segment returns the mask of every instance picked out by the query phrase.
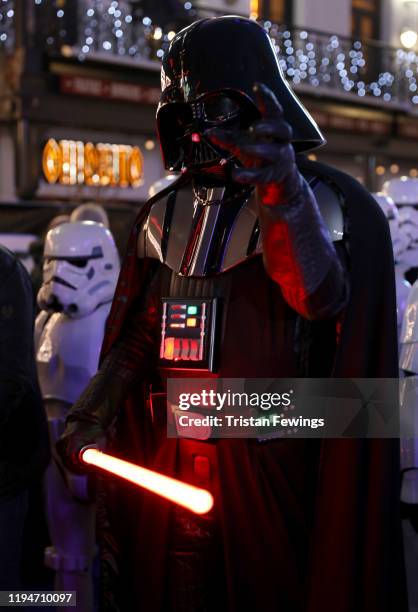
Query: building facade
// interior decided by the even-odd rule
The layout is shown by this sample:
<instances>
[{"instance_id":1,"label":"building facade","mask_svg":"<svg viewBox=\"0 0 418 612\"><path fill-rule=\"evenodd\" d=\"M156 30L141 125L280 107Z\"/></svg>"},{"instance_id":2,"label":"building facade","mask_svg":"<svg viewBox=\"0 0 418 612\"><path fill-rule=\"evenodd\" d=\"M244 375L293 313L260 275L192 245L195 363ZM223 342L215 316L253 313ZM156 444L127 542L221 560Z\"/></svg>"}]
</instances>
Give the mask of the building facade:
<instances>
[{"instance_id":1,"label":"building facade","mask_svg":"<svg viewBox=\"0 0 418 612\"><path fill-rule=\"evenodd\" d=\"M327 146L315 155L318 159L338 166L359 179L370 189L376 191L391 177L418 176L418 162L416 148L418 133L417 56L418 46L418 2L414 0L334 0L260 0L252 3L252 10L257 11L278 42L278 51L285 74L314 116L327 137ZM285 30L271 21L274 15L288 15Z\"/></svg>"},{"instance_id":2,"label":"building facade","mask_svg":"<svg viewBox=\"0 0 418 612\"><path fill-rule=\"evenodd\" d=\"M329 161L352 174L374 191L390 176L418 176L417 142L418 132L417 45L407 48L401 45L401 35L410 28L405 40L409 45L418 26L418 3L410 0L262 0L217 0L213 2L164 0L4 0L0 5L0 85L3 93L0 99L0 212L15 206L40 209L47 217L54 207L60 209L86 201L98 201L116 213L135 210L146 200L149 188L163 173L155 131L155 110L159 95L159 73L160 59L176 31L199 17L229 13L249 15L257 19L270 34L286 77L324 131L328 144L314 155L320 160Z\"/></svg>"}]
</instances>

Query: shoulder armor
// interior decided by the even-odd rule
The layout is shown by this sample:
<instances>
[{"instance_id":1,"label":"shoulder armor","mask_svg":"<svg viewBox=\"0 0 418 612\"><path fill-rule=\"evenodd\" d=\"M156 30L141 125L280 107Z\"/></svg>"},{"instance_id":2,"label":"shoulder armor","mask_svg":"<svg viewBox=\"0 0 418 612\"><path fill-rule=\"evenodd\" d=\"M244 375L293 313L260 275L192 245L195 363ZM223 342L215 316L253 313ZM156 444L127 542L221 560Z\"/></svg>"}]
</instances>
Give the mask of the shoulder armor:
<instances>
[{"instance_id":1,"label":"shoulder armor","mask_svg":"<svg viewBox=\"0 0 418 612\"><path fill-rule=\"evenodd\" d=\"M180 275L201 277L223 272L241 263L249 257L260 254L262 249L254 191L233 202L223 202L223 189L212 189L206 205L202 206L193 194L191 187L163 193L161 198L155 200L139 232L138 241L138 254L140 258L149 257L159 260ZM333 242L342 240L344 235L344 219L342 207L342 196L333 185L315 176L305 176L316 198L320 211Z\"/></svg>"},{"instance_id":2,"label":"shoulder armor","mask_svg":"<svg viewBox=\"0 0 418 612\"><path fill-rule=\"evenodd\" d=\"M332 242L343 240L344 234L343 196L334 184L316 176L305 175L303 176L308 183L314 194L322 217L330 235Z\"/></svg>"}]
</instances>

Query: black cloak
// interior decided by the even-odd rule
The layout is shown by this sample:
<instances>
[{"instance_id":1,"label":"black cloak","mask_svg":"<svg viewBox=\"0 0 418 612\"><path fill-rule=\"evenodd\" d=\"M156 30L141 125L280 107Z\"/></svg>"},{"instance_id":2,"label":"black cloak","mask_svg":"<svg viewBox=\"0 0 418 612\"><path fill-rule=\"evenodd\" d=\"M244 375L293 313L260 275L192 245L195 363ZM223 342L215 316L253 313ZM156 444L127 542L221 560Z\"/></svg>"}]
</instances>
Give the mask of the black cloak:
<instances>
[{"instance_id":1,"label":"black cloak","mask_svg":"<svg viewBox=\"0 0 418 612\"><path fill-rule=\"evenodd\" d=\"M302 612L389 612L407 610L400 516L399 439L328 439L320 442L320 458L316 484L314 519L309 531L309 559L306 584L300 586L303 596ZM339 171L301 158L298 162L299 168L333 182L344 196L349 258L350 297L340 322L339 335L330 376L341 378L393 378L398 376L396 325L396 305L392 249L387 221L375 201L359 183ZM115 479L105 479L103 483L99 513L103 575L103 610L142 610L148 612L162 612L169 503L149 494L143 494ZM225 555L226 559L236 558L233 565L226 564L226 581L231 603L228 612L248 609L272 612L278 609L271 586L275 579L277 551L268 545L277 538L277 529L286 537L286 525L277 525L265 482L253 475L250 452L234 457L237 441L223 440L218 453L218 464L224 489L220 503ZM137 232L152 200L140 212L132 233L108 322L102 354L103 359L118 338L133 301L146 281L151 260L136 260ZM120 412L112 451L139 464L147 464L152 433L139 389ZM175 440L171 440L161 465L153 463L153 468L172 474L176 458ZM327 322L310 323L311 336L326 330ZM169 190L181 187L189 179L183 175ZM250 563L252 580L244 579L249 573L240 569ZM159 526L158 530L147 529L148 521ZM289 496L289 511L294 510ZM146 549L145 562L140 554ZM245 478L245 488L238 485Z\"/></svg>"},{"instance_id":2,"label":"black cloak","mask_svg":"<svg viewBox=\"0 0 418 612\"><path fill-rule=\"evenodd\" d=\"M16 494L38 479L47 465L49 458L49 444L46 418L38 384L35 360L33 334L35 307L33 291L29 275L16 257L4 247L0 247L0 496L8 496Z\"/></svg>"}]
</instances>

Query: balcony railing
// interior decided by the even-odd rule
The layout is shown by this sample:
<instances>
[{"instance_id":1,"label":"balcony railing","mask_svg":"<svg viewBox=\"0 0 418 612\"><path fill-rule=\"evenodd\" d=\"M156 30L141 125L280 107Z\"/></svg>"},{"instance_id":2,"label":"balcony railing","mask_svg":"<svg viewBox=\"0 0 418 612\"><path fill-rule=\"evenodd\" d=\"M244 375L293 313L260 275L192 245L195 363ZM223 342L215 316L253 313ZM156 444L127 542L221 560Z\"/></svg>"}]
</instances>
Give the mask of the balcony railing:
<instances>
[{"instance_id":1,"label":"balcony railing","mask_svg":"<svg viewBox=\"0 0 418 612\"><path fill-rule=\"evenodd\" d=\"M296 89L333 97L341 97L418 113L418 56L416 52L398 49L373 41L364 41L297 28L291 28L266 21L261 24L269 34L279 57L280 64L287 78ZM186 1L173 17L172 23L154 23L150 16L144 14L140 3L130 0L74 0L67 2L60 0L24 0L32 5L35 37L48 53L74 54L81 61L91 58L117 63L126 63L158 69L159 62L176 31L201 16L191 3ZM13 51L15 8L18 0L0 0L0 43L8 52ZM167 15L169 5L165 3Z\"/></svg>"}]
</instances>

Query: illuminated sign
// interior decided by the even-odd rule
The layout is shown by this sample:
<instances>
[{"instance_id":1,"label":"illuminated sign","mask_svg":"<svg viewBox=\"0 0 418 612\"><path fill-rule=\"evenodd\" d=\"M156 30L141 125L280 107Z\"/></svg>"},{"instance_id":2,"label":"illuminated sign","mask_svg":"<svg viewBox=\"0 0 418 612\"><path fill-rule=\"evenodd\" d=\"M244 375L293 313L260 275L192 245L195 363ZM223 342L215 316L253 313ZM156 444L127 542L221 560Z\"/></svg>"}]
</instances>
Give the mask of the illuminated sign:
<instances>
[{"instance_id":1,"label":"illuminated sign","mask_svg":"<svg viewBox=\"0 0 418 612\"><path fill-rule=\"evenodd\" d=\"M65 185L79 185L121 187L137 187L142 184L143 170L143 156L138 146L103 143L94 144L90 142L86 143L79 141L49 139L43 149L42 165L44 176L48 183L57 183Z\"/></svg>"}]
</instances>

